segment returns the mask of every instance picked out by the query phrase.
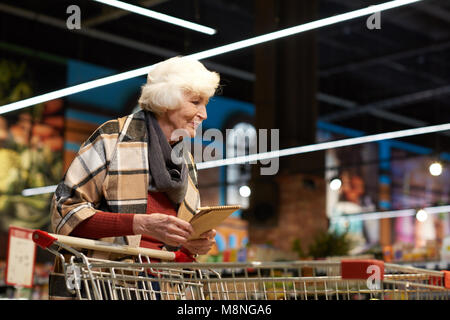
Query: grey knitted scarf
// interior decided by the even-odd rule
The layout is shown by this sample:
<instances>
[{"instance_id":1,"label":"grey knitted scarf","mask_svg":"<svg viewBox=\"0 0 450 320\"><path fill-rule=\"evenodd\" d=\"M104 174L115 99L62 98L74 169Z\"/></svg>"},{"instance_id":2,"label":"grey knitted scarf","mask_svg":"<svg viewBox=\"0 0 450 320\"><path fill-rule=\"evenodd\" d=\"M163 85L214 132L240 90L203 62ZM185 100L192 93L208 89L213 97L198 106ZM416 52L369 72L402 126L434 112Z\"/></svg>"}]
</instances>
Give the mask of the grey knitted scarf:
<instances>
[{"instance_id":1,"label":"grey knitted scarf","mask_svg":"<svg viewBox=\"0 0 450 320\"><path fill-rule=\"evenodd\" d=\"M183 200L186 193L188 181L188 169L185 161L181 161L181 164L177 164L172 161L171 155L174 149L175 145L171 146L161 129L155 115L151 112L145 111L148 136L148 148L149 170L150 179L149 184L149 191L165 192L171 201L178 206ZM177 156L184 158L185 148L176 148L181 150Z\"/></svg>"}]
</instances>

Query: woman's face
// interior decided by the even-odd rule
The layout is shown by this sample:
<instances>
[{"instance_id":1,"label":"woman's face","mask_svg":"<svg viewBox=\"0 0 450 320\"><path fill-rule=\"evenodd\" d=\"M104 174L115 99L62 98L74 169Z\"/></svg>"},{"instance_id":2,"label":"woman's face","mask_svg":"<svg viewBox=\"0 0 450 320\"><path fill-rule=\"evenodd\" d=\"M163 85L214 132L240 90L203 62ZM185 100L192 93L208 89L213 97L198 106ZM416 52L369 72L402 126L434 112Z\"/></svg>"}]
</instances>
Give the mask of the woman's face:
<instances>
[{"instance_id":1,"label":"woman's face","mask_svg":"<svg viewBox=\"0 0 450 320\"><path fill-rule=\"evenodd\" d=\"M178 129L184 129L191 138L195 137L196 130L203 120L207 118L206 106L209 100L209 98L200 95L196 93L188 93L190 92L184 94L180 107L174 110L168 110L162 117L169 129L170 133Z\"/></svg>"}]
</instances>

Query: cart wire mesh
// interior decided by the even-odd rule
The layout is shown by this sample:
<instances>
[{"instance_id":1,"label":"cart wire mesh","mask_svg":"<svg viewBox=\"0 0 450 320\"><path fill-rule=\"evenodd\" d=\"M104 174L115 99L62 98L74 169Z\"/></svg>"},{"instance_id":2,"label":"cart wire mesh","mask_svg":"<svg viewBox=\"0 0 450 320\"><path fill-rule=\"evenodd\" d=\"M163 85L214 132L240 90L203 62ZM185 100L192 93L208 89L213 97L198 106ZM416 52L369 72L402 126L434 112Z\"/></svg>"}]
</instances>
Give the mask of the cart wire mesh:
<instances>
[{"instance_id":1,"label":"cart wire mesh","mask_svg":"<svg viewBox=\"0 0 450 320\"><path fill-rule=\"evenodd\" d=\"M384 264L383 276L377 277L375 273L366 273L363 278L358 274L343 277L342 269L348 268L348 264L359 266L363 269L369 266L383 265L381 261L371 260L314 261L231 263L152 263L150 258L141 256L137 262L115 262L103 260L89 259L80 262L72 258L65 270L73 270L65 275L66 279L72 279L68 286L75 291L79 299L122 300L277 300L366 300L370 299L385 300L421 300L450 299L450 291L446 285L444 272L405 267L393 264Z\"/></svg>"},{"instance_id":2,"label":"cart wire mesh","mask_svg":"<svg viewBox=\"0 0 450 320\"><path fill-rule=\"evenodd\" d=\"M140 253L121 261L114 261L90 258L77 249L59 241L45 232L38 230L32 237L40 246L53 253L60 260L67 290L79 300L450 300L450 271L435 271L387 263L380 260L368 259L354 259L270 262L224 263L203 263L155 262L152 257ZM61 248L71 253L69 258L59 252ZM103 250L115 247L111 244L98 246ZM124 252L130 251L124 247Z\"/></svg>"}]
</instances>

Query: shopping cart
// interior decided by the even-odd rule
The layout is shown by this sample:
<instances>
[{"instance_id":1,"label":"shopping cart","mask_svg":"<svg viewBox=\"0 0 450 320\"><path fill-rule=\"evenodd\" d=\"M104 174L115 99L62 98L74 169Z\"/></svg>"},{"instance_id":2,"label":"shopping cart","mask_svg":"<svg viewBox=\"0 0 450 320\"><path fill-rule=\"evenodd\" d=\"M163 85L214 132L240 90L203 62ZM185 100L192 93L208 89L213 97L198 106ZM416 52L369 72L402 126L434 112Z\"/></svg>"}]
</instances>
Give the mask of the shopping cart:
<instances>
[{"instance_id":1,"label":"shopping cart","mask_svg":"<svg viewBox=\"0 0 450 320\"><path fill-rule=\"evenodd\" d=\"M324 260L306 261L273 262L225 263L178 263L176 253L142 248L136 248L80 238L50 234L39 230L33 233L33 240L40 246L55 254L61 261L67 289L75 295L77 299L116 300L272 300L280 299L287 300L369 300L450 299L450 271L434 271L385 263L378 260L364 260L348 259L337 261ZM113 261L89 258L81 252L79 248L91 249L135 256L131 261ZM69 260L59 252L61 248L71 253ZM151 261L158 258L159 262Z\"/></svg>"}]
</instances>

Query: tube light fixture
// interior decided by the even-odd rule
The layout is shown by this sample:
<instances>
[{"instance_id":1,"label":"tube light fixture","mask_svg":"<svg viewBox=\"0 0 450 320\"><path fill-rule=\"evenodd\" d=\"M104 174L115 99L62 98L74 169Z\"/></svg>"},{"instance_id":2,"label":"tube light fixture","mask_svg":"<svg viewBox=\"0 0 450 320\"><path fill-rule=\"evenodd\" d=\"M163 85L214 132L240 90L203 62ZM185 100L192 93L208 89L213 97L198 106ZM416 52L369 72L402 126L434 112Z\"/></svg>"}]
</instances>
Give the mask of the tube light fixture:
<instances>
[{"instance_id":1,"label":"tube light fixture","mask_svg":"<svg viewBox=\"0 0 450 320\"><path fill-rule=\"evenodd\" d=\"M444 206L440 206L423 208L418 211L415 209L407 209L387 211L375 212L364 213L358 214L344 215L330 218L334 221L359 221L374 220L390 218L397 218L402 217L415 216L419 215L420 220L421 219L425 218L429 215L433 214L446 213L450 212L450 205L446 205Z\"/></svg>"},{"instance_id":2,"label":"tube light fixture","mask_svg":"<svg viewBox=\"0 0 450 320\"><path fill-rule=\"evenodd\" d=\"M211 49L191 55L195 59L200 60L225 53L248 47L293 35L312 30L331 25L341 22L350 20L371 14L380 12L424 0L396 0L376 5L370 6L366 8L355 10L347 13L341 14L292 27L284 29L248 39Z\"/></svg>"},{"instance_id":3,"label":"tube light fixture","mask_svg":"<svg viewBox=\"0 0 450 320\"><path fill-rule=\"evenodd\" d=\"M210 161L197 163L196 165L199 170L204 169L228 165L245 163L254 161L258 161L299 154L323 150L336 148L360 144L379 141L405 137L417 135L437 132L450 130L450 123L449 123L418 128L408 129L365 136L321 143L303 146L295 147L279 150L236 157Z\"/></svg>"},{"instance_id":4,"label":"tube light fixture","mask_svg":"<svg viewBox=\"0 0 450 320\"><path fill-rule=\"evenodd\" d=\"M147 74L153 67L153 65L133 70L110 76L95 80L90 81L73 86L58 90L48 93L18 101L10 104L5 105L0 108L0 114L2 114L24 108L41 103L59 98L73 94L85 91L95 88L129 79Z\"/></svg>"},{"instance_id":5,"label":"tube light fixture","mask_svg":"<svg viewBox=\"0 0 450 320\"><path fill-rule=\"evenodd\" d=\"M237 50L285 37L345 21L375 13L418 2L424 0L396 0L345 13L296 26L233 43L186 56L200 60ZM54 99L59 98L91 89L140 76L147 74L152 68L152 66L148 66L115 75L91 81L45 94L4 105L0 107L0 114L2 114L34 105Z\"/></svg>"},{"instance_id":6,"label":"tube light fixture","mask_svg":"<svg viewBox=\"0 0 450 320\"><path fill-rule=\"evenodd\" d=\"M53 185L49 186L41 187L25 189L22 191L22 195L25 196L32 196L42 194L51 193L55 192L57 186L56 185Z\"/></svg>"},{"instance_id":7,"label":"tube light fixture","mask_svg":"<svg viewBox=\"0 0 450 320\"><path fill-rule=\"evenodd\" d=\"M172 24L189 29L210 35L214 35L217 31L215 29L181 19L145 8L130 4L122 1L112 0L92 0L94 1L108 5L131 12L151 18Z\"/></svg>"}]
</instances>

